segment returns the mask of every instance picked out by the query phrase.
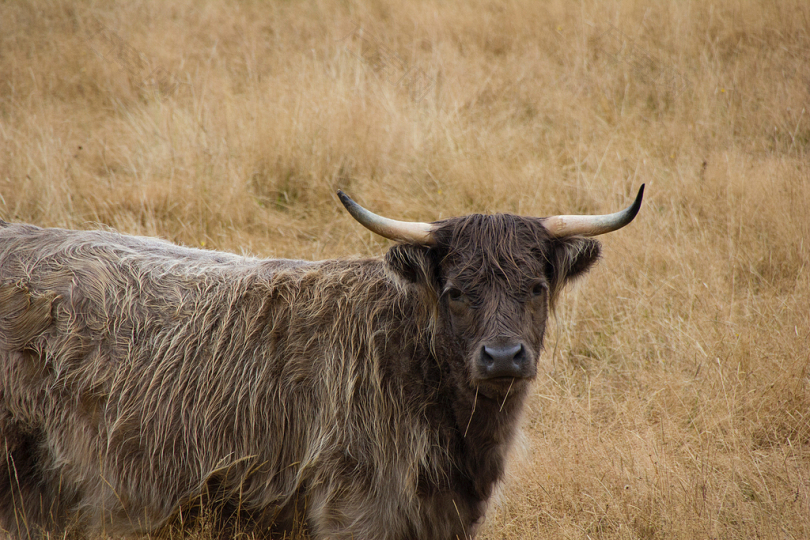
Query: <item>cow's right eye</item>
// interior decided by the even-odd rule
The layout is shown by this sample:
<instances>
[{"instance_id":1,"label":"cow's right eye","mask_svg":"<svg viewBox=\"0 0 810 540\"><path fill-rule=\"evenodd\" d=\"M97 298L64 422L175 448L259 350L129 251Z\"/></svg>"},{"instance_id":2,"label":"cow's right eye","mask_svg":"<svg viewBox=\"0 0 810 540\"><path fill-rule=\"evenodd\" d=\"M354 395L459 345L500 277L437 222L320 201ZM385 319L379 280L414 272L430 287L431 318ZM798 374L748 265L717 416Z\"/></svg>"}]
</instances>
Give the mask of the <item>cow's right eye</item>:
<instances>
[{"instance_id":1,"label":"cow's right eye","mask_svg":"<svg viewBox=\"0 0 810 540\"><path fill-rule=\"evenodd\" d=\"M532 289L532 295L535 296L540 296L547 293L548 291L548 286L544 283L540 282L536 284L535 284Z\"/></svg>"}]
</instances>

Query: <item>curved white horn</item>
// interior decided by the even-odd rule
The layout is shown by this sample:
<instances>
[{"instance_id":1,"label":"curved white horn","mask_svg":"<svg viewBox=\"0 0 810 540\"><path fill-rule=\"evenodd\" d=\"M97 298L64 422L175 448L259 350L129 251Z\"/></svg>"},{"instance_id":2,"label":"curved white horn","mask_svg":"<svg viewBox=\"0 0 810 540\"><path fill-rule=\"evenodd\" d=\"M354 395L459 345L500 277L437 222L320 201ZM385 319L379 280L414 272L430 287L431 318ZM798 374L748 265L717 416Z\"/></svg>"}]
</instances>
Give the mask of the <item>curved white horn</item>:
<instances>
[{"instance_id":1,"label":"curved white horn","mask_svg":"<svg viewBox=\"0 0 810 540\"><path fill-rule=\"evenodd\" d=\"M337 194L345 208L362 225L376 234L395 241L423 245L435 245L435 240L433 236L434 226L430 224L421 222L406 222L394 220L380 216L369 211L359 205L343 192L338 189Z\"/></svg>"},{"instance_id":2,"label":"curved white horn","mask_svg":"<svg viewBox=\"0 0 810 540\"><path fill-rule=\"evenodd\" d=\"M643 183L632 205L621 211L606 215L561 215L542 218L543 225L553 237L564 237L576 235L587 236L595 236L614 231L623 227L631 222L637 214L641 205L645 185Z\"/></svg>"}]
</instances>

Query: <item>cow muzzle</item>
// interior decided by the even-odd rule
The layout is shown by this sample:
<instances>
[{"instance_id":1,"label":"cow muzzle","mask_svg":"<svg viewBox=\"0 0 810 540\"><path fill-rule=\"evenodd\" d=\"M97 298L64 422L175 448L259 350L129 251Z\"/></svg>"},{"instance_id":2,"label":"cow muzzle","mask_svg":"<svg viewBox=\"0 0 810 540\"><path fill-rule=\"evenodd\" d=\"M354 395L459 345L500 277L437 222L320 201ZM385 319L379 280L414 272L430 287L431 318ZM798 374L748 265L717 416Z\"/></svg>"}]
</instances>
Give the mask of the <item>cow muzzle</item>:
<instances>
[{"instance_id":1,"label":"cow muzzle","mask_svg":"<svg viewBox=\"0 0 810 540\"><path fill-rule=\"evenodd\" d=\"M476 359L476 370L479 379L495 382L499 379L504 379L526 378L534 375L534 368L533 355L522 342L512 341L514 342L482 344Z\"/></svg>"}]
</instances>

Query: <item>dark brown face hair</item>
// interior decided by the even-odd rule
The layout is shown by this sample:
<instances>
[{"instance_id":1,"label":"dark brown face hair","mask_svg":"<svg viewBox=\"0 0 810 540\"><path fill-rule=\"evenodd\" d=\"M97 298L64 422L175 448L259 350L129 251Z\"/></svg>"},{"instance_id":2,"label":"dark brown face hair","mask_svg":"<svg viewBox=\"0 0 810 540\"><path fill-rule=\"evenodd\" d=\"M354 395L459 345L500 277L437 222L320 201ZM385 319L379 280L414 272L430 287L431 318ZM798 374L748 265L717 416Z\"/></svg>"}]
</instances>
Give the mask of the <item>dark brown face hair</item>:
<instances>
[{"instance_id":1,"label":"dark brown face hair","mask_svg":"<svg viewBox=\"0 0 810 540\"><path fill-rule=\"evenodd\" d=\"M438 304L438 318L435 339L444 352L442 356L456 359L457 378L471 387L481 387L488 394L499 395L516 381L530 380L535 376L538 356L541 350L548 313L565 283L587 271L599 258L600 246L596 240L580 237L552 238L538 219L505 214L491 215L474 215L436 222L436 246L397 245L388 252L386 259L391 268L407 281L426 288Z\"/></svg>"}]
</instances>

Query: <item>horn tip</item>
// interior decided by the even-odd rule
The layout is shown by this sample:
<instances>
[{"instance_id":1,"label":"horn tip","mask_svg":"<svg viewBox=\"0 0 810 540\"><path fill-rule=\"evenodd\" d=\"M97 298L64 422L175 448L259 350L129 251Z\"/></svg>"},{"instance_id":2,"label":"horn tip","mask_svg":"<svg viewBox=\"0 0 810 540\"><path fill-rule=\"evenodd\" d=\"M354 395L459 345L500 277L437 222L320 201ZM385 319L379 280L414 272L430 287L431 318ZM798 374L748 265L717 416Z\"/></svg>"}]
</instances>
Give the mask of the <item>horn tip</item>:
<instances>
[{"instance_id":1,"label":"horn tip","mask_svg":"<svg viewBox=\"0 0 810 540\"><path fill-rule=\"evenodd\" d=\"M341 190L337 190L337 195L339 199L346 209L349 211L352 206L356 204L350 197Z\"/></svg>"},{"instance_id":2,"label":"horn tip","mask_svg":"<svg viewBox=\"0 0 810 540\"><path fill-rule=\"evenodd\" d=\"M645 184L642 184L633 203L630 208L628 214L628 223L634 219L639 211L642 203L645 188Z\"/></svg>"}]
</instances>

